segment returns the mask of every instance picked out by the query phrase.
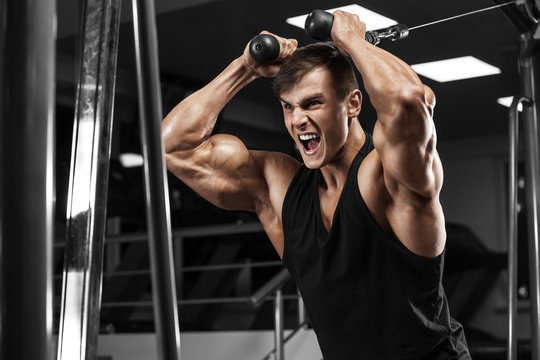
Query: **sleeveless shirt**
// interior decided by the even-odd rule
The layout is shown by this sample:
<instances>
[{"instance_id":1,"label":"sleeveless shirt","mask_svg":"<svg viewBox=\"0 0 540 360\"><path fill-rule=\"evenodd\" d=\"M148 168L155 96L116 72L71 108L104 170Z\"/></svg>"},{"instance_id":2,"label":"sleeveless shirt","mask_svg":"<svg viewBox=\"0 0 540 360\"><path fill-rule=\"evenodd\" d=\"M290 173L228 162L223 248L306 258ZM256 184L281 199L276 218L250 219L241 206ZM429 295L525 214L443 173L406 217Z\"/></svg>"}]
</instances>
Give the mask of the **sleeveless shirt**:
<instances>
[{"instance_id":1,"label":"sleeveless shirt","mask_svg":"<svg viewBox=\"0 0 540 360\"><path fill-rule=\"evenodd\" d=\"M336 208L330 230L326 230L322 219L318 191L319 169L307 169L304 164L294 176L285 196L282 214L284 237L283 263L295 281L304 300L306 310L316 335L325 360L436 359L470 359L462 327L459 323L450 317L447 301L442 285L444 253L435 258L428 258L417 255L406 248L397 238L387 235L374 220L359 191L357 175L361 162L373 148L372 136L366 133L366 141L354 159Z\"/></svg>"}]
</instances>

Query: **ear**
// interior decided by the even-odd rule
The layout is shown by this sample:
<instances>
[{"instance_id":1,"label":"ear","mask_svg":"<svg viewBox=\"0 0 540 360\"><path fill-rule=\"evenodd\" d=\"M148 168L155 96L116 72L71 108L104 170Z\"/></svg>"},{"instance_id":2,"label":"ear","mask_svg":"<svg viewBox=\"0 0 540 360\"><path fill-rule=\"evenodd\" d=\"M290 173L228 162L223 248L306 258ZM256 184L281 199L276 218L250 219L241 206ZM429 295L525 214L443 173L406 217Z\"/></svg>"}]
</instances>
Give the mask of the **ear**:
<instances>
[{"instance_id":1,"label":"ear","mask_svg":"<svg viewBox=\"0 0 540 360\"><path fill-rule=\"evenodd\" d=\"M356 118L359 114L361 109L362 99L362 93L357 89L355 90L354 90L348 95L347 100L347 109L348 117L351 118Z\"/></svg>"}]
</instances>

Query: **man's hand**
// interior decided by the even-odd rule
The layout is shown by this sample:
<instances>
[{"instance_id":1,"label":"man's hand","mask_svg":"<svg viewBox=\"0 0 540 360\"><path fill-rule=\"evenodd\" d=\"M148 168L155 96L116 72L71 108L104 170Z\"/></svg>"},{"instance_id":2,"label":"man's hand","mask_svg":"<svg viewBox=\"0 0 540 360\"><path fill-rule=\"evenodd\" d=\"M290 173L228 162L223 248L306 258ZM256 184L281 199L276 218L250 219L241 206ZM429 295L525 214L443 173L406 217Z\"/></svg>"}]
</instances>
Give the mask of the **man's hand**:
<instances>
[{"instance_id":1,"label":"man's hand","mask_svg":"<svg viewBox=\"0 0 540 360\"><path fill-rule=\"evenodd\" d=\"M357 15L348 13L337 9L333 14L334 19L331 31L331 37L336 47L346 56L350 56L349 51L347 51L348 47L356 41L359 40L364 40L366 31L366 24L360 20L360 19Z\"/></svg>"},{"instance_id":2,"label":"man's hand","mask_svg":"<svg viewBox=\"0 0 540 360\"><path fill-rule=\"evenodd\" d=\"M286 39L266 31L262 31L261 34L268 34L274 36L278 40L280 47L280 51L278 56L275 61L268 63L261 63L254 60L249 51L249 44L246 46L242 56L244 63L252 72L256 77L275 77L280 68L282 62L295 51L298 43L296 39Z\"/></svg>"}]
</instances>

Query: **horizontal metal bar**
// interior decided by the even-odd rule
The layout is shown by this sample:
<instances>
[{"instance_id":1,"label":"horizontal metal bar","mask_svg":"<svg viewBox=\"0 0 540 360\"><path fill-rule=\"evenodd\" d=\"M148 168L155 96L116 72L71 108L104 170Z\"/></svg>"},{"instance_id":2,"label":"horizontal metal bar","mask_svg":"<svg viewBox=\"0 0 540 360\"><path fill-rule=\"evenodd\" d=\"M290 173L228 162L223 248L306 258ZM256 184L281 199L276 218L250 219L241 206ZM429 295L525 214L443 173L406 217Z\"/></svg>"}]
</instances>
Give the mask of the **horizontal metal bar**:
<instances>
[{"instance_id":1,"label":"horizontal metal bar","mask_svg":"<svg viewBox=\"0 0 540 360\"><path fill-rule=\"evenodd\" d=\"M251 268L272 267L283 266L282 261L269 261L265 262L260 262L245 264L247 263L233 264L213 265L205 266L201 266L185 267L180 271L184 272L190 272L213 271L219 270L240 269Z\"/></svg>"},{"instance_id":2,"label":"horizontal metal bar","mask_svg":"<svg viewBox=\"0 0 540 360\"><path fill-rule=\"evenodd\" d=\"M207 226L193 227L177 229L172 231L172 237L193 238L212 236L230 235L237 234L251 233L264 232L262 225L258 222L248 222L250 223L236 224L224 224ZM144 242L148 241L148 233L133 233L131 234L126 234L106 237L105 241L105 245L115 243L121 243ZM65 241L55 241L55 247L57 248L65 246Z\"/></svg>"},{"instance_id":3,"label":"horizontal metal bar","mask_svg":"<svg viewBox=\"0 0 540 360\"><path fill-rule=\"evenodd\" d=\"M284 268L275 276L271 279L264 285L252 295L250 299L252 304L256 307L260 306L260 305L265 299L269 297L269 295L274 293L278 290L290 279L290 275L287 269Z\"/></svg>"},{"instance_id":4,"label":"horizontal metal bar","mask_svg":"<svg viewBox=\"0 0 540 360\"><path fill-rule=\"evenodd\" d=\"M243 269L247 267L252 268L275 267L282 266L282 263L279 261L268 261L266 262L261 262L245 264L246 263L228 264L218 265L200 266L186 267L182 269L177 270L176 272L193 272L216 271L222 270ZM134 270L116 271L104 272L103 275L105 277L122 276L129 276L150 275L150 269L143 269L141 270ZM62 279L62 275L56 275L54 279Z\"/></svg>"},{"instance_id":5,"label":"horizontal metal bar","mask_svg":"<svg viewBox=\"0 0 540 360\"><path fill-rule=\"evenodd\" d=\"M252 298L246 297L226 297L224 298L217 298L195 299L182 299L177 301L179 305L199 305L237 303L250 303ZM105 307L153 307L153 301L124 301L122 302L106 302L102 303L102 308ZM299 299L297 294L292 294L290 295L283 295L282 298L287 301ZM274 301L274 296L269 296L262 301Z\"/></svg>"}]
</instances>

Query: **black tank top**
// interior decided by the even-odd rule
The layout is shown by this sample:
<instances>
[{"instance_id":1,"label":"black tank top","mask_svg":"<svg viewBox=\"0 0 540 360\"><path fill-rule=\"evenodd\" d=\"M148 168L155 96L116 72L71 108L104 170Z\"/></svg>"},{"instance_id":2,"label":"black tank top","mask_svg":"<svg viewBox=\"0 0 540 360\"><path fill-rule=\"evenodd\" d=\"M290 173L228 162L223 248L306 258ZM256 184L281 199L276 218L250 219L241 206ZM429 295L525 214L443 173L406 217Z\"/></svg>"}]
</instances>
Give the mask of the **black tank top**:
<instances>
[{"instance_id":1,"label":"black tank top","mask_svg":"<svg viewBox=\"0 0 540 360\"><path fill-rule=\"evenodd\" d=\"M305 302L305 306L325 360L438 359L470 359L461 325L451 318L442 284L443 254L435 258L425 258L412 253L396 238L386 235L374 220L359 192L357 176L361 162L373 148L371 136L366 133L366 142L353 161L335 212L330 232L326 230L321 215L318 192L319 170L301 167L291 182L284 200L282 216L285 241L284 245L283 262L294 279Z\"/></svg>"}]
</instances>

